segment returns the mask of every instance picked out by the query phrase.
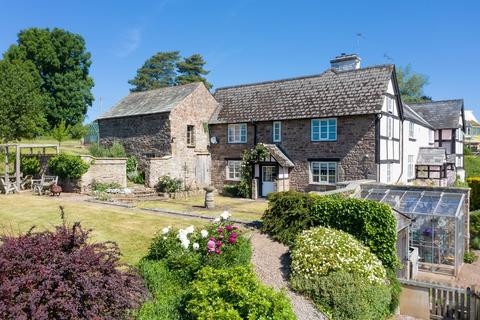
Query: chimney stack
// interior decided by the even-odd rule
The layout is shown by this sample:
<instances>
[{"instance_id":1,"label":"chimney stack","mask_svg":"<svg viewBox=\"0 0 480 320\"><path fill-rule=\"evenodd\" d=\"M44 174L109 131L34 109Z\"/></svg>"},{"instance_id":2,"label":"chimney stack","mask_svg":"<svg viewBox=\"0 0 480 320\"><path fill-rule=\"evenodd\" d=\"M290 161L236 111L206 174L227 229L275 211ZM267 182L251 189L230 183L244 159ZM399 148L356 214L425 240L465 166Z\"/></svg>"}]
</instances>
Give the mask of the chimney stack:
<instances>
[{"instance_id":1,"label":"chimney stack","mask_svg":"<svg viewBox=\"0 0 480 320\"><path fill-rule=\"evenodd\" d=\"M359 56L356 54L348 54L342 53L341 55L330 61L331 65L331 68L335 69L338 71L343 71L359 69L361 60Z\"/></svg>"}]
</instances>

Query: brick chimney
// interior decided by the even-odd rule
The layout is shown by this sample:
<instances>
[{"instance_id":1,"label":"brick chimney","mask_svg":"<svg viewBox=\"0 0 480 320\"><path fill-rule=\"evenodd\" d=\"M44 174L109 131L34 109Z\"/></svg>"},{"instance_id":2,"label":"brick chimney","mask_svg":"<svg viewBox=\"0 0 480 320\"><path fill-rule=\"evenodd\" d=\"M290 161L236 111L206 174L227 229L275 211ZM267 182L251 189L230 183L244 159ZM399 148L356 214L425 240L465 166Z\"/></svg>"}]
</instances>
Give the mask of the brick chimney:
<instances>
[{"instance_id":1,"label":"brick chimney","mask_svg":"<svg viewBox=\"0 0 480 320\"><path fill-rule=\"evenodd\" d=\"M348 54L342 53L341 55L336 57L330 61L331 65L331 67L339 71L343 71L359 69L361 60L360 57L356 54Z\"/></svg>"}]
</instances>

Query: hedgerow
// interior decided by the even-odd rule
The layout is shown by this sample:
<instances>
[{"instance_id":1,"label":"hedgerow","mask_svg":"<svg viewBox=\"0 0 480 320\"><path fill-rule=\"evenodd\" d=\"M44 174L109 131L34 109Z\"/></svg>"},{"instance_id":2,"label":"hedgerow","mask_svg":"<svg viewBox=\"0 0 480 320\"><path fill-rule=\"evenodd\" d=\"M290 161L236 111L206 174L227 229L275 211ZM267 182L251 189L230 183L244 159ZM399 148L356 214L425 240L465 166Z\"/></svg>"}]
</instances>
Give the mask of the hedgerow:
<instances>
[{"instance_id":1,"label":"hedgerow","mask_svg":"<svg viewBox=\"0 0 480 320\"><path fill-rule=\"evenodd\" d=\"M467 182L470 188L471 188L470 199L470 210L479 210L480 208L480 177L470 177L472 178L467 178Z\"/></svg>"},{"instance_id":2,"label":"hedgerow","mask_svg":"<svg viewBox=\"0 0 480 320\"><path fill-rule=\"evenodd\" d=\"M269 206L262 217L262 230L270 235L276 240L289 245L293 245L295 239L303 230L307 230L313 227L322 226L344 231L352 235L371 250L382 262L386 269L395 269L398 265L396 253L396 220L389 206L377 202L359 199L321 196L288 191L290 192L273 193L269 195Z\"/></svg>"}]
</instances>

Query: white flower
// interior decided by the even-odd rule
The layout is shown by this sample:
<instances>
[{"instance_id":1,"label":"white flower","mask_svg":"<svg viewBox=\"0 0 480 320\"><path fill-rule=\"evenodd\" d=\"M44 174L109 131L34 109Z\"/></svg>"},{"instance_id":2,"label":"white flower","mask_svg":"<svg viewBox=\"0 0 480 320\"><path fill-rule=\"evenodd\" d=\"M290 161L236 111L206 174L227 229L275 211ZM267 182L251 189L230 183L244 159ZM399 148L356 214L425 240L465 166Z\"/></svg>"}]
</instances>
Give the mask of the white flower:
<instances>
[{"instance_id":1,"label":"white flower","mask_svg":"<svg viewBox=\"0 0 480 320\"><path fill-rule=\"evenodd\" d=\"M191 225L185 229L186 234L189 234L194 232L194 227L195 226Z\"/></svg>"},{"instance_id":2,"label":"white flower","mask_svg":"<svg viewBox=\"0 0 480 320\"><path fill-rule=\"evenodd\" d=\"M166 234L170 232L171 226L169 226L162 229L162 234Z\"/></svg>"},{"instance_id":3,"label":"white flower","mask_svg":"<svg viewBox=\"0 0 480 320\"><path fill-rule=\"evenodd\" d=\"M198 250L199 248L199 244L198 243L194 243L192 246L194 250Z\"/></svg>"},{"instance_id":4,"label":"white flower","mask_svg":"<svg viewBox=\"0 0 480 320\"><path fill-rule=\"evenodd\" d=\"M181 239L181 246L186 249L188 249L190 243L190 239L189 241L186 237L185 239Z\"/></svg>"},{"instance_id":5,"label":"white flower","mask_svg":"<svg viewBox=\"0 0 480 320\"><path fill-rule=\"evenodd\" d=\"M167 240L167 236L166 238L164 235L163 240Z\"/></svg>"},{"instance_id":6,"label":"white flower","mask_svg":"<svg viewBox=\"0 0 480 320\"><path fill-rule=\"evenodd\" d=\"M220 216L222 219L227 220L229 219L231 215L228 211L224 211Z\"/></svg>"},{"instance_id":7,"label":"white flower","mask_svg":"<svg viewBox=\"0 0 480 320\"><path fill-rule=\"evenodd\" d=\"M208 235L208 231L204 229L200 231L202 238L206 238Z\"/></svg>"},{"instance_id":8,"label":"white flower","mask_svg":"<svg viewBox=\"0 0 480 320\"><path fill-rule=\"evenodd\" d=\"M219 223L220 222L220 218L216 218L212 221L215 223Z\"/></svg>"}]
</instances>

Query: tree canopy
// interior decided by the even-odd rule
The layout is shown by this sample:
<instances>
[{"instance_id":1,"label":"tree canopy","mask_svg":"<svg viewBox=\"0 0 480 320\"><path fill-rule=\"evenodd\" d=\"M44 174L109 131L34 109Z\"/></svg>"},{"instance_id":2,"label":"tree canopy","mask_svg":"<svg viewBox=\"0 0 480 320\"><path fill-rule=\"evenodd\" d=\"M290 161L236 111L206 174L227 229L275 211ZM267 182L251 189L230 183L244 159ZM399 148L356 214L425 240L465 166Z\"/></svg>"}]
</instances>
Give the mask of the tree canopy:
<instances>
[{"instance_id":1,"label":"tree canopy","mask_svg":"<svg viewBox=\"0 0 480 320\"><path fill-rule=\"evenodd\" d=\"M135 78L128 81L133 87L129 91L134 92L143 91L178 85L188 84L194 82L203 82L209 90L212 86L204 76L210 72L203 68L206 63L200 54L194 54L185 58L181 58L179 51L170 51L168 52L158 52L148 59L137 71Z\"/></svg>"},{"instance_id":2,"label":"tree canopy","mask_svg":"<svg viewBox=\"0 0 480 320\"><path fill-rule=\"evenodd\" d=\"M425 85L428 84L428 77L424 75L412 71L410 63L405 67L399 67L397 71L397 80L400 91L401 97L403 102L407 103L420 103L433 100L430 97L425 95L423 90Z\"/></svg>"},{"instance_id":3,"label":"tree canopy","mask_svg":"<svg viewBox=\"0 0 480 320\"><path fill-rule=\"evenodd\" d=\"M41 80L34 66L31 62L18 60L14 61L4 60L0 60L0 141L5 142L10 142L19 140L22 138L30 138L39 133L46 123L43 110L46 101L40 90L40 84Z\"/></svg>"},{"instance_id":4,"label":"tree canopy","mask_svg":"<svg viewBox=\"0 0 480 320\"><path fill-rule=\"evenodd\" d=\"M40 89L46 101L44 112L50 128L57 126L63 120L68 126L83 122L88 108L93 103L93 96L90 89L94 86L93 80L89 75L89 68L91 64L91 55L86 50L85 42L82 36L57 28L51 29L30 28L19 32L17 44L12 45L4 55L5 60L32 62L40 78Z\"/></svg>"}]
</instances>

